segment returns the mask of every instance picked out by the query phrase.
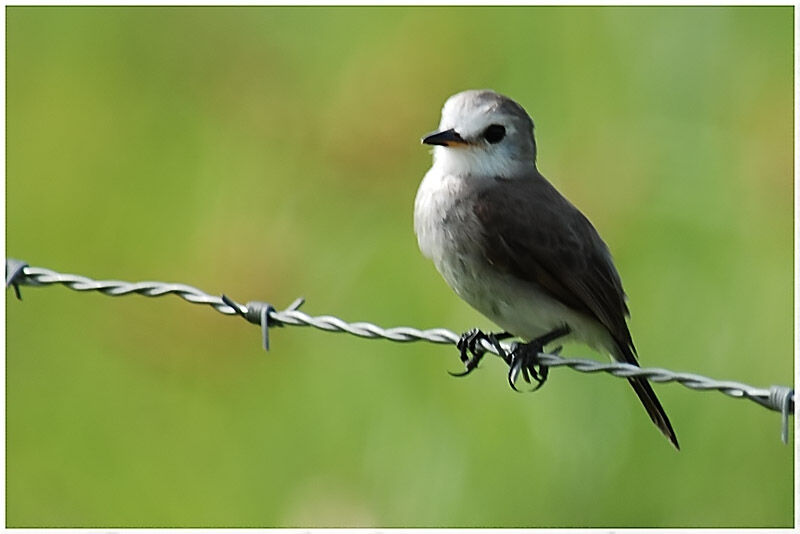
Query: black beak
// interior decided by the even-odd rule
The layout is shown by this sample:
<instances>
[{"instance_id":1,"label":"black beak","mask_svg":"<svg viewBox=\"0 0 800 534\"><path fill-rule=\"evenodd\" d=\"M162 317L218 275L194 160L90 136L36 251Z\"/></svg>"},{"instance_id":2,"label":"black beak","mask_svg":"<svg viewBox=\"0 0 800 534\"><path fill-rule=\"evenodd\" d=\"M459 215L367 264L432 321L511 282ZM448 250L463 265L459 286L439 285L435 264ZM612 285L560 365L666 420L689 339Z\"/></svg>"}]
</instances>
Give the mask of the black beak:
<instances>
[{"instance_id":1,"label":"black beak","mask_svg":"<svg viewBox=\"0 0 800 534\"><path fill-rule=\"evenodd\" d=\"M430 134L422 139L423 144L433 145L448 146L459 144L466 144L467 142L453 129L441 131Z\"/></svg>"}]
</instances>

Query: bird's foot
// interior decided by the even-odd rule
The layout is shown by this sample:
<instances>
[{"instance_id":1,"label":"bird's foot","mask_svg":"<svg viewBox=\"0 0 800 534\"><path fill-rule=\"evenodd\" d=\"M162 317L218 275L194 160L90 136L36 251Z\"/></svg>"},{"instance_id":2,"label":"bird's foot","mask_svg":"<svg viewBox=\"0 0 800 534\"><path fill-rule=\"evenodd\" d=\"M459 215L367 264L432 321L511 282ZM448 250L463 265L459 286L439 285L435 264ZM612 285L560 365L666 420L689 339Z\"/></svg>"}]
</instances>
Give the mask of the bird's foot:
<instances>
[{"instance_id":1,"label":"bird's foot","mask_svg":"<svg viewBox=\"0 0 800 534\"><path fill-rule=\"evenodd\" d=\"M536 391L546 382L550 368L539 361L539 354L543 351L546 344L566 335L570 332L570 328L565 325L527 343L516 343L505 359L509 366L508 381L512 389L519 391L515 385L520 373L526 383L531 384L531 379L537 383L530 391ZM562 347L558 345L552 353L557 354L561 351Z\"/></svg>"},{"instance_id":2,"label":"bird's foot","mask_svg":"<svg viewBox=\"0 0 800 534\"><path fill-rule=\"evenodd\" d=\"M497 334L486 333L476 328L463 333L456 345L460 352L460 359L465 365L465 371L458 373L448 372L451 376L460 377L468 375L476 368L486 352L481 343L485 341L489 342L498 352L501 358L508 362L509 356L499 343L499 341L513 336L507 332L502 332Z\"/></svg>"},{"instance_id":3,"label":"bird's foot","mask_svg":"<svg viewBox=\"0 0 800 534\"><path fill-rule=\"evenodd\" d=\"M543 349L543 345L535 341L527 343L517 343L510 352L507 362L509 365L508 380L510 387L516 391L520 391L516 386L516 381L520 374L527 384L531 384L531 377L537 384L529 391L535 391L541 387L545 382L548 376L549 368L539 363L538 355Z\"/></svg>"}]
</instances>

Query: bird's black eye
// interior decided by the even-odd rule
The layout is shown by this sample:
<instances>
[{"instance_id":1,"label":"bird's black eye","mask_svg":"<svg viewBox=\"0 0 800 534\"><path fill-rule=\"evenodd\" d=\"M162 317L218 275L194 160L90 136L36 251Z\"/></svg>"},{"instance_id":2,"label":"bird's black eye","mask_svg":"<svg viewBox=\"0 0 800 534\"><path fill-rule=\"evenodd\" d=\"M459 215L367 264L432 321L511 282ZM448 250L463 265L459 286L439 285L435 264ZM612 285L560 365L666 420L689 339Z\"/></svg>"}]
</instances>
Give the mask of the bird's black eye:
<instances>
[{"instance_id":1,"label":"bird's black eye","mask_svg":"<svg viewBox=\"0 0 800 534\"><path fill-rule=\"evenodd\" d=\"M486 128L483 134L484 139L490 143L494 144L500 142L504 137L506 133L505 127L501 125L497 124L492 124Z\"/></svg>"}]
</instances>

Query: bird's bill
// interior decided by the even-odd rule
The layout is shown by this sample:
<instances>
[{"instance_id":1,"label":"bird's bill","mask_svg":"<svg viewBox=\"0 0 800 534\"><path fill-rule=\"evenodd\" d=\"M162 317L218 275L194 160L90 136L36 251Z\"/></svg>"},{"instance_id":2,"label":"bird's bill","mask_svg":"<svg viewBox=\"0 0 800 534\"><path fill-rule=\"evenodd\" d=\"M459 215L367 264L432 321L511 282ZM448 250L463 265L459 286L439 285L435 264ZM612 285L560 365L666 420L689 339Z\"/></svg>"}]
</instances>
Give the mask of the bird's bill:
<instances>
[{"instance_id":1,"label":"bird's bill","mask_svg":"<svg viewBox=\"0 0 800 534\"><path fill-rule=\"evenodd\" d=\"M423 144L444 146L463 145L468 143L453 129L449 129L429 134L421 140Z\"/></svg>"}]
</instances>

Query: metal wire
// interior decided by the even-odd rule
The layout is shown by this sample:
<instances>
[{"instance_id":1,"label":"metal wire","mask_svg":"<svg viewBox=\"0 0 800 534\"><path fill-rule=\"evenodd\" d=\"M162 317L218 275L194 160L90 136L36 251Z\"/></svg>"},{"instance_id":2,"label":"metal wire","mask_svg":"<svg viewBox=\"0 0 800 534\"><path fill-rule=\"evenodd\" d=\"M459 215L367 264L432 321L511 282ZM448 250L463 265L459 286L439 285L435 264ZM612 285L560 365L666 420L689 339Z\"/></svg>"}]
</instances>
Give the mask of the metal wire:
<instances>
[{"instance_id":1,"label":"metal wire","mask_svg":"<svg viewBox=\"0 0 800 534\"><path fill-rule=\"evenodd\" d=\"M439 328L424 330L408 327L384 328L368 322L347 322L331 315L311 316L297 309L305 302L299 298L284 310L278 310L264 302L252 302L242 305L225 296L213 296L189 285L154 281L130 282L115 280L96 280L78 275L61 273L41 267L32 267L18 260L6 259L6 284L13 287L19 296L18 285L35 286L62 285L76 291L95 291L111 296L122 296L132 294L155 297L173 294L190 303L210 306L224 315L239 315L251 322L262 326L265 349L269 348L268 331L270 326L307 326L329 332L341 332L364 338L379 338L399 342L424 341L441 344L456 344L461 336L447 329ZM786 386L772 386L768 388L757 388L740 382L716 380L696 374L677 372L660 368L644 368L620 362L604 363L590 359L562 357L554 354L541 353L539 357L539 364L549 367L566 367L584 373L605 372L617 377L642 377L657 383L675 382L694 390L716 390L730 397L748 399L764 407L784 414L782 434L785 443L788 438L788 415L794 412L794 389ZM498 354L498 350L488 342L482 342L482 347L488 352ZM500 345L507 350L511 345Z\"/></svg>"}]
</instances>

